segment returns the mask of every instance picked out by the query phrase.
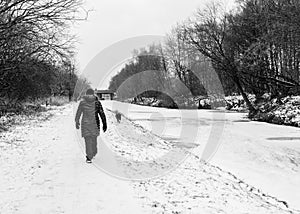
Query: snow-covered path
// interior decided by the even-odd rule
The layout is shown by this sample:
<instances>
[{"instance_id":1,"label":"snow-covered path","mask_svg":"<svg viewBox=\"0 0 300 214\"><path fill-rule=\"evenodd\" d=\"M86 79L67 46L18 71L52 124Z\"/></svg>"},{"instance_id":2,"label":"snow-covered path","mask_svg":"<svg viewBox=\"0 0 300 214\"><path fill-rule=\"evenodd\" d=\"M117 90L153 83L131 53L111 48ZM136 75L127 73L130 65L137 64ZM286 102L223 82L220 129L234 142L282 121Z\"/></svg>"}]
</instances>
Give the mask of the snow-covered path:
<instances>
[{"instance_id":1,"label":"snow-covered path","mask_svg":"<svg viewBox=\"0 0 300 214\"><path fill-rule=\"evenodd\" d=\"M143 213L138 205L137 200L134 196L132 188L129 182L114 178L100 171L93 165L89 165L85 163L85 157L77 141L74 126L74 120L71 105L67 107L55 112L55 117L50 120L39 125L32 123L25 127L19 127L10 135L21 139L26 145L12 146L5 147L5 152L1 148L1 153L0 211L1 214L7 214L18 213L22 214L79 213L77 214L86 213L92 214L97 213L122 213L121 210L125 210L129 213Z\"/></svg>"},{"instance_id":2,"label":"snow-covered path","mask_svg":"<svg viewBox=\"0 0 300 214\"><path fill-rule=\"evenodd\" d=\"M1 168L0 175L0 214L23 213L27 214L54 213L88 213L92 214L99 213L109 214L114 213L264 213L293 213L277 199L266 195L255 188L248 185L231 174L209 164L200 161L197 156L188 156L184 163L169 173L157 178L137 181L127 181L110 176L98 168L97 164L105 155L103 147L99 144L99 153L93 164L85 164L84 155L77 141L74 125L74 118L72 107L68 105L52 112L56 115L48 121L32 121L11 131L0 135L0 164ZM119 125L111 112L107 111L108 124L109 130L103 135L113 152L117 153L117 158L123 156L129 160L129 162L121 161L118 170L134 169L126 173L139 172L137 166L132 168L130 163L130 157L138 160L156 157L173 145L154 136L124 118ZM165 166L173 163L171 158L164 160Z\"/></svg>"}]
</instances>

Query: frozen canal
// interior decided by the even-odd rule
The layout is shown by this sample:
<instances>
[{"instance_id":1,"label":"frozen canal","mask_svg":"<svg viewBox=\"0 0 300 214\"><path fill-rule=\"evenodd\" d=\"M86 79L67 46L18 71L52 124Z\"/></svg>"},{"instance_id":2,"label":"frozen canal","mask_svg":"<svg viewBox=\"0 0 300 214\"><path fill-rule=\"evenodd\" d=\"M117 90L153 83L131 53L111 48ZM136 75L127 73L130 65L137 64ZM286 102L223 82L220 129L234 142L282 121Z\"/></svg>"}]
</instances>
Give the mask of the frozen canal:
<instances>
[{"instance_id":1,"label":"frozen canal","mask_svg":"<svg viewBox=\"0 0 300 214\"><path fill-rule=\"evenodd\" d=\"M240 113L223 113L219 111L205 110L176 110L141 106L109 101L103 101L104 107L113 110L117 110L121 112L133 121L165 139L179 146L205 158L209 158L210 163L232 173L249 184L288 203L290 207L300 210L299 200L300 196L300 137L298 128L270 124L250 121L246 118L246 114Z\"/></svg>"}]
</instances>

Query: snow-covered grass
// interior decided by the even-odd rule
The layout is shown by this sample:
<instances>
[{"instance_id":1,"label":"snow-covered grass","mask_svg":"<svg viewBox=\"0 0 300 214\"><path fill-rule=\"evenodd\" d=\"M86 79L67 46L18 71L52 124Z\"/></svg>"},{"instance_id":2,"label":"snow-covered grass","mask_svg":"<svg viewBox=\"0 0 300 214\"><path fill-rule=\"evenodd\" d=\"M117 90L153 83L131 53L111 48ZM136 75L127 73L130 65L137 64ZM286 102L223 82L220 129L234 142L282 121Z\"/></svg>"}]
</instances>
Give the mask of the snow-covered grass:
<instances>
[{"instance_id":1,"label":"snow-covered grass","mask_svg":"<svg viewBox=\"0 0 300 214\"><path fill-rule=\"evenodd\" d=\"M39 173L49 161L49 154L53 152L51 142L56 140L55 134L58 130L49 129L49 124L53 123L54 116L59 117L69 106L51 108L47 111L32 115L16 115L13 117L15 122L8 121L10 125L11 125L7 131L0 133L0 162L1 168L0 175L1 179L0 186L0 213L29 213L18 209L20 205L27 198L30 188L34 187L34 182L38 177ZM32 213L36 213L39 211L29 212Z\"/></svg>"},{"instance_id":2,"label":"snow-covered grass","mask_svg":"<svg viewBox=\"0 0 300 214\"><path fill-rule=\"evenodd\" d=\"M45 99L37 100L34 102L27 101L19 104L17 106L13 105L13 109L8 103L6 106L2 106L3 110L0 115L0 133L3 131L8 131L12 127L26 123L33 120L42 121L49 119L53 115L52 111L54 111L70 102L67 97L52 97L50 103L48 102L49 105L45 105Z\"/></svg>"},{"instance_id":3,"label":"snow-covered grass","mask_svg":"<svg viewBox=\"0 0 300 214\"><path fill-rule=\"evenodd\" d=\"M65 96L57 96L49 98L49 104L53 106L62 106L68 103L69 103L69 97Z\"/></svg>"},{"instance_id":4,"label":"snow-covered grass","mask_svg":"<svg viewBox=\"0 0 300 214\"><path fill-rule=\"evenodd\" d=\"M300 174L300 141L298 129L294 127L280 126L257 122L253 122L247 118L247 113L229 112L225 112L224 121L224 128L220 142L220 146L211 160L211 163L220 167L225 170L233 173L246 182L260 189L285 201L292 207L299 209L298 202L300 187L299 182ZM214 123L218 124L220 120L213 116L221 113L219 111L205 110L179 110L159 108L134 105L129 105L124 103L106 102L104 105L109 108L122 112L136 124L138 124L150 131L166 139L171 139L175 145L184 148L192 146L195 154L201 155L203 151L202 149L208 140ZM183 128L198 132L196 139L180 135ZM187 111L192 117L182 119Z\"/></svg>"},{"instance_id":5,"label":"snow-covered grass","mask_svg":"<svg viewBox=\"0 0 300 214\"><path fill-rule=\"evenodd\" d=\"M13 113L8 113L0 117L0 133L3 131L7 131L11 128L17 125L22 125L29 122L30 121L44 121L48 119L52 116L53 116L52 110L54 110L57 108L55 107L49 107L45 108L45 107L41 110L37 110L39 111L33 110L26 110L26 111L19 114Z\"/></svg>"},{"instance_id":6,"label":"snow-covered grass","mask_svg":"<svg viewBox=\"0 0 300 214\"><path fill-rule=\"evenodd\" d=\"M202 161L198 155L197 150L192 150L186 149L179 144L169 142L152 135L148 130L123 117L120 124L117 122L113 113L108 110L107 115L110 122L108 132L105 136L107 142L116 155L117 163L119 169L124 171L124 175L128 174L128 178L143 180L133 182L134 188L136 193L139 197L143 204L144 209L151 213L288 213L293 211L287 208L287 204L262 192L258 189L252 186L247 184L232 174L210 164ZM186 151L187 158L180 164L176 164L176 157L160 159L167 153L175 149ZM157 172L161 172L160 176L150 179L145 179L153 169ZM104 104L108 109L112 106ZM133 115L128 115L131 119ZM144 168L149 166L148 170Z\"/></svg>"}]
</instances>

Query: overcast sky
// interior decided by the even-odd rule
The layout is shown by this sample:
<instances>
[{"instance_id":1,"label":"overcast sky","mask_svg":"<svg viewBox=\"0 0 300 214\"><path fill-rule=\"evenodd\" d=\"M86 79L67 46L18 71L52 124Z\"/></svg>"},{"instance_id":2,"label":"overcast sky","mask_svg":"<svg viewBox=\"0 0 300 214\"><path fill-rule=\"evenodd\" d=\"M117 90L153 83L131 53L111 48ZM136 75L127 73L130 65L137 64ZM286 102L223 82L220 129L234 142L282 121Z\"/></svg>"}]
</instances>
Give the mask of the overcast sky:
<instances>
[{"instance_id":1,"label":"overcast sky","mask_svg":"<svg viewBox=\"0 0 300 214\"><path fill-rule=\"evenodd\" d=\"M205 5L210 0L86 0L86 7L93 9L87 22L84 22L77 26L75 30L79 38L80 43L77 46L78 53L77 56L77 60L81 72L91 60L103 49L121 40L136 36L149 35L166 35L176 23L181 22L192 16L196 9ZM232 7L234 0L223 0L228 8Z\"/></svg>"}]
</instances>

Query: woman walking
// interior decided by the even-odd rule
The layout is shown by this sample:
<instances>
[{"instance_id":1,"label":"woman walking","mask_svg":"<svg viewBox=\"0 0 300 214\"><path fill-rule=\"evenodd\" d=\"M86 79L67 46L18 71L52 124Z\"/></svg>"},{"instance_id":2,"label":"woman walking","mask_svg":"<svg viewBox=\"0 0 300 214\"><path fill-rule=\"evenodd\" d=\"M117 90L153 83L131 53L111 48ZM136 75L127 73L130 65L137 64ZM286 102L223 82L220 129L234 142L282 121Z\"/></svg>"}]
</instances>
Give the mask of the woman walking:
<instances>
[{"instance_id":1,"label":"woman walking","mask_svg":"<svg viewBox=\"0 0 300 214\"><path fill-rule=\"evenodd\" d=\"M100 125L99 114L103 125L103 131L106 132L107 128L106 117L103 110L102 106L97 96L94 95L94 89L88 89L85 96L84 96L82 101L80 101L75 117L76 129L79 129L80 126L81 125L81 136L85 139L86 157L86 162L91 164L93 158L97 153L97 138L100 133ZM81 123L79 121L81 116L82 115Z\"/></svg>"}]
</instances>

